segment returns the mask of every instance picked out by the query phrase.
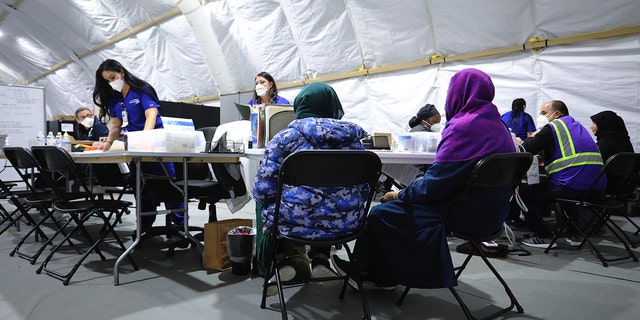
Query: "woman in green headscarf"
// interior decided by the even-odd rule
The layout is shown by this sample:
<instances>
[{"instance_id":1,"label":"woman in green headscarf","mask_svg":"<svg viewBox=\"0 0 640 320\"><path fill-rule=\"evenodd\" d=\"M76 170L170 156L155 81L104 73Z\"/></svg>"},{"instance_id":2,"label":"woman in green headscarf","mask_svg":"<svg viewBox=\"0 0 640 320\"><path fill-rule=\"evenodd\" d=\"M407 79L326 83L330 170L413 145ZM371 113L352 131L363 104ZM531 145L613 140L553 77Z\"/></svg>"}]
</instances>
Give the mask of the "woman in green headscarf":
<instances>
[{"instance_id":1,"label":"woman in green headscarf","mask_svg":"<svg viewBox=\"0 0 640 320\"><path fill-rule=\"evenodd\" d=\"M279 171L283 160L290 154L298 150L319 149L364 149L361 141L367 133L359 126L351 122L339 120L344 114L339 98L333 88L323 82L315 82L302 89L294 101L296 119L289 124L287 128L276 134L266 147L264 158L257 173L253 191L254 201L263 207L259 218L267 229L272 225ZM281 234L313 239L330 239L355 228L355 221L330 217L322 212L331 212L336 200L342 197L341 203L350 203L347 198L358 198L360 190L356 188L339 194L325 190L298 190L282 193L286 195L282 200L286 205L281 206L278 227ZM312 260L312 270L310 270L304 249L291 244L285 244L279 251L280 276L283 281L302 280L312 277L323 277L333 274L329 260L330 248L319 248ZM324 199L324 201L311 201L311 199ZM271 290L270 294L277 293Z\"/></svg>"},{"instance_id":2,"label":"woman in green headscarf","mask_svg":"<svg viewBox=\"0 0 640 320\"><path fill-rule=\"evenodd\" d=\"M322 82L314 82L303 88L294 100L294 108L296 115L296 119L301 119L309 117L324 118L341 119L344 114L340 100L332 87Z\"/></svg>"}]
</instances>

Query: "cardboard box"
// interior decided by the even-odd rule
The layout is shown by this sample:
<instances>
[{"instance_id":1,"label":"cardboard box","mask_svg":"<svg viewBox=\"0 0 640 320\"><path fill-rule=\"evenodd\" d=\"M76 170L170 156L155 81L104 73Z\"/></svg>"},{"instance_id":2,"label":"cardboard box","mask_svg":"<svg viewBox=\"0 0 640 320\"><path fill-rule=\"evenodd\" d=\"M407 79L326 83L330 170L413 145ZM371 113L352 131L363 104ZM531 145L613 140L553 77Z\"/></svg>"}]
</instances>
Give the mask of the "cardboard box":
<instances>
[{"instance_id":1,"label":"cardboard box","mask_svg":"<svg viewBox=\"0 0 640 320\"><path fill-rule=\"evenodd\" d=\"M56 120L75 120L75 116L73 115L54 115L51 120L55 121Z\"/></svg>"},{"instance_id":2,"label":"cardboard box","mask_svg":"<svg viewBox=\"0 0 640 320\"><path fill-rule=\"evenodd\" d=\"M252 227L253 221L250 219L244 219L234 218L207 223L204 227L204 258L203 263L204 267L220 271L231 268L232 264L227 251L226 236L228 232L236 227L243 226Z\"/></svg>"}]
</instances>

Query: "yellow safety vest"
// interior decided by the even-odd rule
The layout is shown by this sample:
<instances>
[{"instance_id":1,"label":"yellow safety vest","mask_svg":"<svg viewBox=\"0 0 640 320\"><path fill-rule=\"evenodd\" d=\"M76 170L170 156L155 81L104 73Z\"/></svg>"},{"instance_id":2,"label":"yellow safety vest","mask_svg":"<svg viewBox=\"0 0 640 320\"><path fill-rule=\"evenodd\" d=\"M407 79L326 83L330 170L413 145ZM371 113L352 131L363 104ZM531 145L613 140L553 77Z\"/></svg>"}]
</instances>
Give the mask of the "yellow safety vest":
<instances>
[{"instance_id":1,"label":"yellow safety vest","mask_svg":"<svg viewBox=\"0 0 640 320\"><path fill-rule=\"evenodd\" d=\"M555 132L557 139L557 145L561 155L561 157L545 165L545 169L549 175L567 168L586 165L603 165L601 154L598 152L576 152L574 142L567 126L562 119L557 119L549 123Z\"/></svg>"}]
</instances>

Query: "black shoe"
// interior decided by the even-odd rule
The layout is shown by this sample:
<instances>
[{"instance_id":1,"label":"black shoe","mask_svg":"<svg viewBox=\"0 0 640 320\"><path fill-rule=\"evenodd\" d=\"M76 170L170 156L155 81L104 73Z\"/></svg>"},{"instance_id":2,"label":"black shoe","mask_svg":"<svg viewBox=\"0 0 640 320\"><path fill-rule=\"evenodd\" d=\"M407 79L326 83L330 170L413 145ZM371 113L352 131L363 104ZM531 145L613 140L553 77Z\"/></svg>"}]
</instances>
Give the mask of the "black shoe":
<instances>
[{"instance_id":1,"label":"black shoe","mask_svg":"<svg viewBox=\"0 0 640 320\"><path fill-rule=\"evenodd\" d=\"M363 289L367 285L372 285L376 288L381 290L390 291L395 290L398 285L390 281L381 279L373 279L364 273L360 273L360 277L363 282ZM350 262L343 260L336 255L332 255L332 262L335 268L339 275L345 276L352 270L352 266ZM356 280L349 276L348 283L353 289L358 290L358 286Z\"/></svg>"},{"instance_id":2,"label":"black shoe","mask_svg":"<svg viewBox=\"0 0 640 320\"><path fill-rule=\"evenodd\" d=\"M507 220L506 222L510 227L517 228L525 228L526 226L526 222L523 220L519 218L515 218L517 219Z\"/></svg>"}]
</instances>

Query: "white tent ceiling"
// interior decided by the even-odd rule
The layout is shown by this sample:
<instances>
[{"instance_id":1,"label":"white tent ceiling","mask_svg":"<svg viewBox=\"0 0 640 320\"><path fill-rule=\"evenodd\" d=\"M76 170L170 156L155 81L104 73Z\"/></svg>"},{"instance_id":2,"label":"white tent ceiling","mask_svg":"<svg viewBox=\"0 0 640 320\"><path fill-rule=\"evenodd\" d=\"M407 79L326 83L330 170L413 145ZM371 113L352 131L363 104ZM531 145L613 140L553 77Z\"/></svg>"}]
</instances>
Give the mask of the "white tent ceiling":
<instances>
[{"instance_id":1,"label":"white tent ceiling","mask_svg":"<svg viewBox=\"0 0 640 320\"><path fill-rule=\"evenodd\" d=\"M491 75L496 86L496 103L502 112L509 110L512 99L523 96L528 102L528 112L535 116L540 105L550 99L564 100L572 113L585 125L590 125L589 116L605 109L615 110L625 118L636 149L640 148L640 0L385 0L208 0L0 0L0 83L45 87L47 115L70 114L79 106L90 106L96 67L106 58L117 59L135 74L153 84L162 100L185 101L221 106L223 121L236 120L232 101L247 102L256 72L267 71L274 75L283 95L291 101L304 83L317 80L328 81L338 92L346 112L345 118L357 122L370 131L389 131L397 134L405 130L407 120L426 102L434 103L442 111L449 77L464 67L477 67Z\"/></svg>"}]
</instances>

